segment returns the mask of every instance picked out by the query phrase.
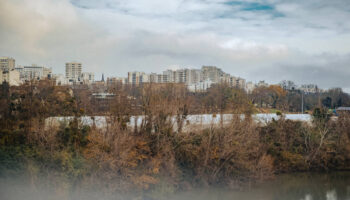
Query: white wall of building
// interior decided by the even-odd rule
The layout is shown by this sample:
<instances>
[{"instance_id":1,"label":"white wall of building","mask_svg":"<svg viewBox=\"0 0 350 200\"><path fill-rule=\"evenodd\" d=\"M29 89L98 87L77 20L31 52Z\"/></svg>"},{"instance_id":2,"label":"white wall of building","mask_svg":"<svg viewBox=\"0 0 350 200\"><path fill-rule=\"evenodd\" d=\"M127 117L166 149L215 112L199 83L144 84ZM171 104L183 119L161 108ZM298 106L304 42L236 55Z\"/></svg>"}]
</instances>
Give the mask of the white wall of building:
<instances>
[{"instance_id":1,"label":"white wall of building","mask_svg":"<svg viewBox=\"0 0 350 200\"><path fill-rule=\"evenodd\" d=\"M1 83L6 82L11 86L18 86L22 84L22 81L20 79L20 73L16 70L12 69L14 70L6 71L0 71L2 77L1 78Z\"/></svg>"}]
</instances>

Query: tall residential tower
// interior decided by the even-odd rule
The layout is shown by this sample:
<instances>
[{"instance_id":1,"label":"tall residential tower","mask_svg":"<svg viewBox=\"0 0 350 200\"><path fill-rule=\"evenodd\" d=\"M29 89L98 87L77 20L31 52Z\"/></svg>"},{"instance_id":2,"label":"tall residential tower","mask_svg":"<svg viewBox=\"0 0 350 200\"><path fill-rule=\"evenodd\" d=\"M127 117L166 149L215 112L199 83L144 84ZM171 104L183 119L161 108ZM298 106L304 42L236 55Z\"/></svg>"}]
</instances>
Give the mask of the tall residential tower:
<instances>
[{"instance_id":1,"label":"tall residential tower","mask_svg":"<svg viewBox=\"0 0 350 200\"><path fill-rule=\"evenodd\" d=\"M78 82L81 76L82 70L82 64L77 62L70 62L66 63L66 77L69 81L70 82Z\"/></svg>"}]
</instances>

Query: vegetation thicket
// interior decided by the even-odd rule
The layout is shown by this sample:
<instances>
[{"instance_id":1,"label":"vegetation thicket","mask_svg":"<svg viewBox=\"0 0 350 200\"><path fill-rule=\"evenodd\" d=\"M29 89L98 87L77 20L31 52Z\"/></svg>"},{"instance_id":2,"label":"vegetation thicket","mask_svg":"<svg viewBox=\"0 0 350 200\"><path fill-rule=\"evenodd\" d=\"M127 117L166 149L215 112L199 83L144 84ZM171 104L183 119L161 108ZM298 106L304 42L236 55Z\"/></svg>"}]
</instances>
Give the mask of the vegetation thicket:
<instances>
[{"instance_id":1,"label":"vegetation thicket","mask_svg":"<svg viewBox=\"0 0 350 200\"><path fill-rule=\"evenodd\" d=\"M81 91L72 91L69 87L53 85L49 80L37 83L31 83L18 87L9 87L5 82L1 87L0 99L1 103L0 114L0 177L22 176L35 187L43 183L68 191L79 188L94 188L110 193L133 191L174 191L198 186L220 184L235 187L241 183L260 181L271 178L277 173L312 171L349 170L350 162L350 117L345 113L336 120L331 120L326 106L315 107L312 124L296 121L286 120L280 112L281 118L263 126L255 122L249 117L259 106L270 105L274 108L284 111L289 107L288 93L276 85L253 92L254 98L239 89L230 88L223 84L214 86L206 93L193 94L187 91L185 85L169 84L151 84L135 88L114 87L109 89L116 94L106 115L108 119L105 129L99 129L94 126L83 126L78 117L90 113L93 109L87 98L88 94ZM237 116L227 125L222 123L203 129L194 130L185 133L182 129L188 115L193 113L243 113L247 116L243 119ZM59 127L50 126L45 119L51 116L74 116L68 124L62 123ZM131 128L127 126L131 115L143 115L141 126Z\"/></svg>"}]
</instances>

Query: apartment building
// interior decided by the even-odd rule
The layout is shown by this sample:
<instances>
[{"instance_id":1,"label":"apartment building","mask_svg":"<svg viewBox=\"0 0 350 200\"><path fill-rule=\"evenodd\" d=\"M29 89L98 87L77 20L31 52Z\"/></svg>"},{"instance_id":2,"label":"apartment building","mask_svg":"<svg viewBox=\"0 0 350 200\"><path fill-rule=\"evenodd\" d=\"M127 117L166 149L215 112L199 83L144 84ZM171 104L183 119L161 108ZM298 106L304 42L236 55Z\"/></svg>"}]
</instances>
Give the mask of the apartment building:
<instances>
[{"instance_id":1,"label":"apartment building","mask_svg":"<svg viewBox=\"0 0 350 200\"><path fill-rule=\"evenodd\" d=\"M69 82L76 82L80 81L80 79L82 71L82 64L78 62L67 62L65 67L66 77L67 78Z\"/></svg>"},{"instance_id":2,"label":"apartment building","mask_svg":"<svg viewBox=\"0 0 350 200\"><path fill-rule=\"evenodd\" d=\"M173 83L175 82L176 72L177 71L169 70L165 70L167 71L163 71L163 79L165 83Z\"/></svg>"},{"instance_id":3,"label":"apartment building","mask_svg":"<svg viewBox=\"0 0 350 200\"><path fill-rule=\"evenodd\" d=\"M0 70L4 71L7 72L5 71L10 71L14 69L15 67L15 59L14 59L10 57L0 57Z\"/></svg>"},{"instance_id":4,"label":"apartment building","mask_svg":"<svg viewBox=\"0 0 350 200\"><path fill-rule=\"evenodd\" d=\"M94 82L95 78L94 80L94 73L88 72L82 72L80 77L80 81L85 84L89 84Z\"/></svg>"},{"instance_id":5,"label":"apartment building","mask_svg":"<svg viewBox=\"0 0 350 200\"><path fill-rule=\"evenodd\" d=\"M221 81L221 77L223 77L225 73L219 68L218 68L215 66L203 66L201 69L202 79L205 80L209 80L214 83L219 83Z\"/></svg>"},{"instance_id":6,"label":"apartment building","mask_svg":"<svg viewBox=\"0 0 350 200\"><path fill-rule=\"evenodd\" d=\"M231 87L235 87L245 89L246 82L244 78L230 76L230 74L224 73L221 69L214 66L203 66L202 69L190 69L186 68L174 70L167 70L160 74L155 73L147 74L143 72L128 72L128 76L127 81L128 84L137 85L148 82L155 83L182 83L186 84L188 88L192 91L202 91L207 89L213 84L220 83L224 82L229 84Z\"/></svg>"},{"instance_id":7,"label":"apartment building","mask_svg":"<svg viewBox=\"0 0 350 200\"><path fill-rule=\"evenodd\" d=\"M128 72L128 82L126 83L133 85L137 85L141 84L145 82L149 82L149 76L148 76L143 72L139 72L135 71L133 72Z\"/></svg>"},{"instance_id":8,"label":"apartment building","mask_svg":"<svg viewBox=\"0 0 350 200\"><path fill-rule=\"evenodd\" d=\"M197 69L187 69L186 78L186 84L193 84L198 83L202 81L201 70Z\"/></svg>"},{"instance_id":9,"label":"apartment building","mask_svg":"<svg viewBox=\"0 0 350 200\"><path fill-rule=\"evenodd\" d=\"M230 79L230 86L236 88L244 89L246 87L246 83L245 79L238 77L231 76Z\"/></svg>"},{"instance_id":10,"label":"apartment building","mask_svg":"<svg viewBox=\"0 0 350 200\"><path fill-rule=\"evenodd\" d=\"M114 85L118 84L122 85L120 84L125 84L127 83L127 79L122 77L108 77L107 80L107 85Z\"/></svg>"},{"instance_id":11,"label":"apartment building","mask_svg":"<svg viewBox=\"0 0 350 200\"><path fill-rule=\"evenodd\" d=\"M30 66L23 66L25 67L19 66L15 68L20 74L20 79L23 81L37 80L44 79L52 76L52 70L53 69L42 66L39 66L34 64Z\"/></svg>"},{"instance_id":12,"label":"apartment building","mask_svg":"<svg viewBox=\"0 0 350 200\"><path fill-rule=\"evenodd\" d=\"M20 73L17 71L13 69L12 70L6 71L4 71L0 70L0 84L4 83L2 82L6 82L11 86L18 86L22 83L20 79Z\"/></svg>"},{"instance_id":13,"label":"apartment building","mask_svg":"<svg viewBox=\"0 0 350 200\"><path fill-rule=\"evenodd\" d=\"M68 83L68 78L67 80L63 74L53 74L52 77L53 80L55 81L56 85L67 85Z\"/></svg>"}]
</instances>

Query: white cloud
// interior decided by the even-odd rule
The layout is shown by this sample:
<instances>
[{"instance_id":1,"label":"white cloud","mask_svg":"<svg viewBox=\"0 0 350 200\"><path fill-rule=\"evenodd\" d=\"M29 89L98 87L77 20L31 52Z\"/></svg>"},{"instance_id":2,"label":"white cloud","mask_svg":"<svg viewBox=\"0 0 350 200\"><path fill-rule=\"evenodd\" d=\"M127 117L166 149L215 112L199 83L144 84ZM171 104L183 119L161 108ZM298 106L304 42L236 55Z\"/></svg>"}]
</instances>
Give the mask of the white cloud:
<instances>
[{"instance_id":1,"label":"white cloud","mask_svg":"<svg viewBox=\"0 0 350 200\"><path fill-rule=\"evenodd\" d=\"M0 55L7 55L15 57L18 64L40 63L52 66L56 72L63 72L65 62L72 60L82 61L86 71L103 72L112 75L125 76L127 71L140 70L148 72L165 70L169 66L188 66L199 67L205 64L217 65L232 74L242 76L252 80L264 79L275 81L274 77L287 76L280 66L287 66L291 69L305 68L305 71L321 68L320 73L341 73L336 66L346 71L345 63L350 52L350 21L346 20L350 17L350 6L346 0L320 1L275 0L261 1L245 1L241 3L224 4L227 0L136 0L104 0L100 1L64 0L1 0L0 5L0 37L3 38L0 47ZM313 77L307 80L326 85L331 82ZM274 76L259 72L270 71L284 73ZM288 78L297 79L303 76L289 72ZM254 6L267 5L266 10L254 10ZM339 56L342 58L338 63L333 60ZM340 81L346 82L344 78L339 78ZM324 57L316 55L333 55ZM248 10L244 6L251 6ZM340 83L337 79L334 83ZM328 70L329 65L333 66Z\"/></svg>"}]
</instances>

